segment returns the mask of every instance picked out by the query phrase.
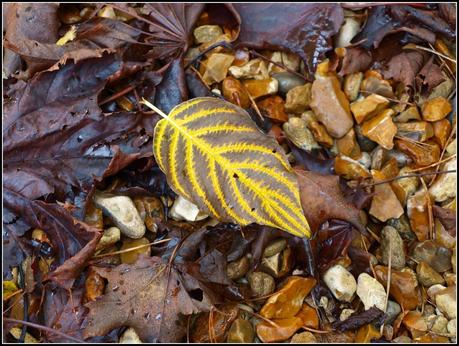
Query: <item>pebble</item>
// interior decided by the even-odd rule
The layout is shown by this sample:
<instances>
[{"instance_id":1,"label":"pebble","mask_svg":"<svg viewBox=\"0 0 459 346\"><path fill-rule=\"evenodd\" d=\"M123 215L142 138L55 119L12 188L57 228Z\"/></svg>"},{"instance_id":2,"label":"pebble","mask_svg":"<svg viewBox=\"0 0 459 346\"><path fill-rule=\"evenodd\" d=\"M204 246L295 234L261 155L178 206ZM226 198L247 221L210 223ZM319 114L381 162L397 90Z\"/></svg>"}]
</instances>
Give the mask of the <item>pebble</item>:
<instances>
[{"instance_id":1,"label":"pebble","mask_svg":"<svg viewBox=\"0 0 459 346\"><path fill-rule=\"evenodd\" d=\"M247 320L241 318L237 318L232 324L228 332L227 341L229 343L252 343L255 335L254 329L251 323Z\"/></svg>"},{"instance_id":2,"label":"pebble","mask_svg":"<svg viewBox=\"0 0 459 346\"><path fill-rule=\"evenodd\" d=\"M268 79L269 77L268 71L265 62L259 58L251 60L247 63L242 66L231 66L228 71L230 75L237 79L257 79L259 80Z\"/></svg>"},{"instance_id":3,"label":"pebble","mask_svg":"<svg viewBox=\"0 0 459 346\"><path fill-rule=\"evenodd\" d=\"M138 197L133 200L141 218L144 222L148 230L156 234L158 227L157 223L158 223L164 220L164 208L162 203L160 199L153 197L148 196L146 197Z\"/></svg>"},{"instance_id":4,"label":"pebble","mask_svg":"<svg viewBox=\"0 0 459 346\"><path fill-rule=\"evenodd\" d=\"M114 244L120 240L121 236L121 232L119 228L115 227L111 227L103 231L105 232L103 234L97 245L96 250L100 250L108 247Z\"/></svg>"},{"instance_id":5,"label":"pebble","mask_svg":"<svg viewBox=\"0 0 459 346\"><path fill-rule=\"evenodd\" d=\"M369 153L367 152L361 152L361 156L356 160L361 164L367 169L369 169L371 166L371 157Z\"/></svg>"},{"instance_id":6,"label":"pebble","mask_svg":"<svg viewBox=\"0 0 459 346\"><path fill-rule=\"evenodd\" d=\"M334 139L330 136L326 130L325 126L324 126L317 121L315 116L312 111L305 111L301 116L302 119L305 120L308 128L311 132L314 138L318 143L327 148L331 148L334 144Z\"/></svg>"},{"instance_id":7,"label":"pebble","mask_svg":"<svg viewBox=\"0 0 459 346\"><path fill-rule=\"evenodd\" d=\"M430 330L437 333L447 333L447 329L448 321L445 317L440 315L441 316L435 316L435 318L431 326Z\"/></svg>"},{"instance_id":8,"label":"pebble","mask_svg":"<svg viewBox=\"0 0 459 346\"><path fill-rule=\"evenodd\" d=\"M351 41L354 37L360 30L360 22L353 17L346 17L345 20L340 29L337 37L336 38L336 48L345 47L349 46L351 43Z\"/></svg>"},{"instance_id":9,"label":"pebble","mask_svg":"<svg viewBox=\"0 0 459 346\"><path fill-rule=\"evenodd\" d=\"M447 331L452 335L456 336L457 320L455 317L454 319L450 320L447 325Z\"/></svg>"},{"instance_id":10,"label":"pebble","mask_svg":"<svg viewBox=\"0 0 459 346\"><path fill-rule=\"evenodd\" d=\"M378 282L379 281L365 273L361 273L358 278L357 283L357 294L361 300L365 307L365 310L367 310L374 306L384 311L385 307L386 292L382 284Z\"/></svg>"},{"instance_id":11,"label":"pebble","mask_svg":"<svg viewBox=\"0 0 459 346\"><path fill-rule=\"evenodd\" d=\"M457 172L440 175L434 183L429 189L429 192L436 202L442 202L448 199L456 196L456 188ZM442 170L457 170L457 162L456 158L454 158L444 164Z\"/></svg>"},{"instance_id":12,"label":"pebble","mask_svg":"<svg viewBox=\"0 0 459 346\"><path fill-rule=\"evenodd\" d=\"M352 274L341 265L335 265L326 271L323 277L325 283L332 293L338 300L347 302L351 302L353 298L357 288L357 284L355 279Z\"/></svg>"},{"instance_id":13,"label":"pebble","mask_svg":"<svg viewBox=\"0 0 459 346\"><path fill-rule=\"evenodd\" d=\"M413 120L417 121L421 120L421 117L418 110L416 106L411 106L396 116L394 117L394 121L398 123L405 123L411 120Z\"/></svg>"},{"instance_id":14,"label":"pebble","mask_svg":"<svg viewBox=\"0 0 459 346\"><path fill-rule=\"evenodd\" d=\"M289 317L291 318L274 319L272 320L276 325L263 321L256 326L257 334L260 340L264 343L279 342L284 341L290 338L303 324L302 318L296 317Z\"/></svg>"},{"instance_id":15,"label":"pebble","mask_svg":"<svg viewBox=\"0 0 459 346\"><path fill-rule=\"evenodd\" d=\"M356 135L357 141L362 151L369 152L371 152L377 145L377 144L362 134L361 126L356 125L355 128Z\"/></svg>"},{"instance_id":16,"label":"pebble","mask_svg":"<svg viewBox=\"0 0 459 346\"><path fill-rule=\"evenodd\" d=\"M336 140L337 147L340 154L347 156L355 160L360 159L362 151L361 153L360 147L357 141L355 131L352 127L344 136Z\"/></svg>"},{"instance_id":17,"label":"pebble","mask_svg":"<svg viewBox=\"0 0 459 346\"><path fill-rule=\"evenodd\" d=\"M374 185L374 195L371 204L370 208L369 213L377 219L381 221L385 222L390 219L398 218L404 214L404 210L401 204L396 195L392 189L390 184L386 183L384 184ZM373 176L375 182L385 179L383 174L376 170L372 170Z\"/></svg>"},{"instance_id":18,"label":"pebble","mask_svg":"<svg viewBox=\"0 0 459 346\"><path fill-rule=\"evenodd\" d=\"M427 323L424 317L420 312L416 311L409 311L404 317L402 322L405 327L410 331L411 335L414 339L421 336L427 332Z\"/></svg>"},{"instance_id":19,"label":"pebble","mask_svg":"<svg viewBox=\"0 0 459 346\"><path fill-rule=\"evenodd\" d=\"M285 108L287 112L298 114L302 113L308 109L311 101L311 90L312 84L309 83L292 88L286 95L286 99Z\"/></svg>"},{"instance_id":20,"label":"pebble","mask_svg":"<svg viewBox=\"0 0 459 346\"><path fill-rule=\"evenodd\" d=\"M291 276L286 281L283 287L274 294L270 296L260 311L260 315L267 318L287 318L295 316L300 310L303 304L304 299L316 284L316 280L313 278L306 278L295 276Z\"/></svg>"},{"instance_id":21,"label":"pebble","mask_svg":"<svg viewBox=\"0 0 459 346\"><path fill-rule=\"evenodd\" d=\"M120 336L119 343L138 344L143 342L141 340L134 328L130 327Z\"/></svg>"},{"instance_id":22,"label":"pebble","mask_svg":"<svg viewBox=\"0 0 459 346\"><path fill-rule=\"evenodd\" d=\"M443 276L446 283L448 287L451 286L456 286L457 283L456 278L456 274L452 273L445 273Z\"/></svg>"},{"instance_id":23,"label":"pebble","mask_svg":"<svg viewBox=\"0 0 459 346\"><path fill-rule=\"evenodd\" d=\"M285 110L285 103L283 99L277 95L269 96L261 101L257 102L257 105L260 110L264 112L266 116L275 122L283 123L288 121L288 115Z\"/></svg>"},{"instance_id":24,"label":"pebble","mask_svg":"<svg viewBox=\"0 0 459 346\"><path fill-rule=\"evenodd\" d=\"M349 100L350 101L355 101L357 98L359 94L360 86L363 78L363 74L362 72L359 72L355 73L349 74L345 76L344 81L343 89L345 94Z\"/></svg>"},{"instance_id":25,"label":"pebble","mask_svg":"<svg viewBox=\"0 0 459 346\"><path fill-rule=\"evenodd\" d=\"M434 130L432 124L428 122L424 121L411 121L407 123L396 123L397 131L397 136L404 137L412 139L416 141L424 142L428 139L434 136Z\"/></svg>"},{"instance_id":26,"label":"pebble","mask_svg":"<svg viewBox=\"0 0 459 346\"><path fill-rule=\"evenodd\" d=\"M407 336L405 335L403 335L393 339L392 342L395 343L413 343L413 340Z\"/></svg>"},{"instance_id":27,"label":"pebble","mask_svg":"<svg viewBox=\"0 0 459 346\"><path fill-rule=\"evenodd\" d=\"M433 127L434 137L442 149L444 148L451 133L452 128L451 124L448 119L443 119L432 123Z\"/></svg>"},{"instance_id":28,"label":"pebble","mask_svg":"<svg viewBox=\"0 0 459 346\"><path fill-rule=\"evenodd\" d=\"M369 75L362 81L361 90L368 94L375 94L383 96L389 98L394 98L394 95L391 84L386 80L383 79L379 76Z\"/></svg>"},{"instance_id":29,"label":"pebble","mask_svg":"<svg viewBox=\"0 0 459 346\"><path fill-rule=\"evenodd\" d=\"M361 126L362 134L378 144L382 147L389 150L394 147L394 137L397 132L397 126L393 123L392 118L394 111L391 109L386 109L374 117L369 120L365 121Z\"/></svg>"},{"instance_id":30,"label":"pebble","mask_svg":"<svg viewBox=\"0 0 459 346\"><path fill-rule=\"evenodd\" d=\"M124 196L106 196L100 193L96 193L94 197L94 202L95 206L102 209L104 214L109 217L125 236L136 239L141 238L145 234L146 228L131 198Z\"/></svg>"},{"instance_id":31,"label":"pebble","mask_svg":"<svg viewBox=\"0 0 459 346\"><path fill-rule=\"evenodd\" d=\"M405 265L405 257L404 246L403 241L396 229L390 226L385 226L381 232L381 241L382 263L388 266L389 262L389 257L391 257L391 262L392 268L397 269L402 269Z\"/></svg>"},{"instance_id":32,"label":"pebble","mask_svg":"<svg viewBox=\"0 0 459 346\"><path fill-rule=\"evenodd\" d=\"M409 220L405 214L404 214L398 218L394 218L389 220L387 223L388 225L393 227L396 228L402 238L402 239L409 240L414 240L416 236L415 236L414 232L412 232Z\"/></svg>"},{"instance_id":33,"label":"pebble","mask_svg":"<svg viewBox=\"0 0 459 346\"><path fill-rule=\"evenodd\" d=\"M395 147L399 150L405 153L410 156L417 166L426 166L439 161L440 153L440 149L439 145L435 142L431 141L426 142L427 145L421 147L416 143L405 140L397 139L393 142L395 142Z\"/></svg>"},{"instance_id":34,"label":"pebble","mask_svg":"<svg viewBox=\"0 0 459 346\"><path fill-rule=\"evenodd\" d=\"M405 310L411 310L417 307L419 303L418 286L416 275L414 273L407 271L399 271L392 269L391 271L390 294ZM379 265L374 268L377 279L384 285L386 285L388 281L388 267Z\"/></svg>"},{"instance_id":35,"label":"pebble","mask_svg":"<svg viewBox=\"0 0 459 346\"><path fill-rule=\"evenodd\" d=\"M311 132L307 127L306 122L302 119L298 117L291 117L287 122L283 124L283 129L287 137L298 147L304 150L309 151L320 148L319 144L316 142Z\"/></svg>"},{"instance_id":36,"label":"pebble","mask_svg":"<svg viewBox=\"0 0 459 346\"><path fill-rule=\"evenodd\" d=\"M416 269L418 281L425 287L429 287L435 284L444 284L445 282L444 278L431 267L428 263L424 262L419 262L416 268Z\"/></svg>"},{"instance_id":37,"label":"pebble","mask_svg":"<svg viewBox=\"0 0 459 346\"><path fill-rule=\"evenodd\" d=\"M440 120L444 118L452 111L452 107L450 102L446 98L442 97L437 97L427 100L422 107L422 113L423 119L427 121L431 121L431 122Z\"/></svg>"},{"instance_id":38,"label":"pebble","mask_svg":"<svg viewBox=\"0 0 459 346\"><path fill-rule=\"evenodd\" d=\"M227 275L229 279L235 280L240 278L244 276L248 271L250 266L250 262L246 255L238 260L228 263L227 268Z\"/></svg>"},{"instance_id":39,"label":"pebble","mask_svg":"<svg viewBox=\"0 0 459 346\"><path fill-rule=\"evenodd\" d=\"M120 254L121 261L122 263L133 264L137 262L139 256L143 254L149 256L151 252L151 246L146 246L141 248ZM146 245L150 242L147 238L144 237L139 239L125 239L120 249L121 250L125 250L139 246Z\"/></svg>"},{"instance_id":40,"label":"pebble","mask_svg":"<svg viewBox=\"0 0 459 346\"><path fill-rule=\"evenodd\" d=\"M283 95L287 94L290 90L296 87L301 86L305 84L305 80L296 75L289 72L278 72L280 73L276 73L272 74L273 79L274 78L278 81L279 85L279 93Z\"/></svg>"},{"instance_id":41,"label":"pebble","mask_svg":"<svg viewBox=\"0 0 459 346\"><path fill-rule=\"evenodd\" d=\"M196 28L193 33L196 43L200 44L203 43L214 42L219 36L223 34L223 32L219 25L204 25Z\"/></svg>"},{"instance_id":42,"label":"pebble","mask_svg":"<svg viewBox=\"0 0 459 346\"><path fill-rule=\"evenodd\" d=\"M439 292L435 295L435 302L438 309L450 319L453 319L457 317L456 291L456 286L452 286L444 289Z\"/></svg>"},{"instance_id":43,"label":"pebble","mask_svg":"<svg viewBox=\"0 0 459 346\"><path fill-rule=\"evenodd\" d=\"M319 122L321 122L326 128L328 133L335 138L340 138L346 134L353 126L353 121L348 101L343 91L341 90L340 83L336 76L320 76L312 83L311 94L311 101L310 106L316 115Z\"/></svg>"},{"instance_id":44,"label":"pebble","mask_svg":"<svg viewBox=\"0 0 459 346\"><path fill-rule=\"evenodd\" d=\"M407 198L407 215L410 221L411 229L415 233L418 240L422 242L428 238L429 232L429 223L428 204L428 200L429 196L422 188L414 194Z\"/></svg>"},{"instance_id":45,"label":"pebble","mask_svg":"<svg viewBox=\"0 0 459 346\"><path fill-rule=\"evenodd\" d=\"M269 244L265 249L263 253L263 257L269 257L277 254L281 252L287 247L287 243L286 239L282 238L279 238Z\"/></svg>"},{"instance_id":46,"label":"pebble","mask_svg":"<svg viewBox=\"0 0 459 346\"><path fill-rule=\"evenodd\" d=\"M301 59L297 54L288 52L281 51L277 51L270 54L268 52L267 57L273 62L281 64L287 68L293 71L298 71L300 67ZM268 71L270 74L282 72L285 72L286 70L270 62L268 66Z\"/></svg>"},{"instance_id":47,"label":"pebble","mask_svg":"<svg viewBox=\"0 0 459 346\"><path fill-rule=\"evenodd\" d=\"M388 107L389 103L389 100L382 96L375 94L369 96L357 101L353 102L350 106L353 115L357 123L357 124L361 124L364 120L369 119L378 114Z\"/></svg>"},{"instance_id":48,"label":"pebble","mask_svg":"<svg viewBox=\"0 0 459 346\"><path fill-rule=\"evenodd\" d=\"M213 53L206 59L205 64L205 71L202 76L203 81L208 85L210 85L214 83L218 83L224 80L227 75L228 70L234 60L234 56L229 54L221 53Z\"/></svg>"},{"instance_id":49,"label":"pebble","mask_svg":"<svg viewBox=\"0 0 459 346\"><path fill-rule=\"evenodd\" d=\"M179 195L174 202L170 210L169 215L171 218L177 221L181 221L184 220L193 222L194 221L199 221L209 216L201 213L198 207L194 204L183 197Z\"/></svg>"},{"instance_id":50,"label":"pebble","mask_svg":"<svg viewBox=\"0 0 459 346\"><path fill-rule=\"evenodd\" d=\"M386 312L386 316L385 323L388 324L392 324L401 312L401 308L399 304L394 301L390 300L388 300Z\"/></svg>"},{"instance_id":51,"label":"pebble","mask_svg":"<svg viewBox=\"0 0 459 346\"><path fill-rule=\"evenodd\" d=\"M390 184L394 192L403 206L406 206L407 200L411 195L415 193L419 186L419 177L409 177L393 181ZM410 167L404 167L399 170L398 176L405 176L412 173Z\"/></svg>"},{"instance_id":52,"label":"pebble","mask_svg":"<svg viewBox=\"0 0 459 346\"><path fill-rule=\"evenodd\" d=\"M290 343L317 343L317 339L316 338L311 332L305 331L307 332L298 333L292 336Z\"/></svg>"},{"instance_id":53,"label":"pebble","mask_svg":"<svg viewBox=\"0 0 459 346\"><path fill-rule=\"evenodd\" d=\"M435 298L436 294L437 294L445 289L446 289L446 287L440 284L436 284L428 288L427 293L427 295L432 299L430 300L435 301Z\"/></svg>"},{"instance_id":54,"label":"pebble","mask_svg":"<svg viewBox=\"0 0 459 346\"><path fill-rule=\"evenodd\" d=\"M346 179L351 180L365 178L370 177L370 172L366 168L366 167L359 162L348 157L343 155L339 154L335 159L334 165L335 173L341 176Z\"/></svg>"},{"instance_id":55,"label":"pebble","mask_svg":"<svg viewBox=\"0 0 459 346\"><path fill-rule=\"evenodd\" d=\"M439 246L435 241L431 240L427 240L417 244L412 251L412 255L413 259L419 262L423 261L429 264L433 269L439 273L442 273L446 271L451 269L451 262L452 250Z\"/></svg>"},{"instance_id":56,"label":"pebble","mask_svg":"<svg viewBox=\"0 0 459 346\"><path fill-rule=\"evenodd\" d=\"M245 89L240 81L232 77L226 77L223 81L222 85L222 89L223 95L227 101L228 101L245 109L250 107L251 103L247 90Z\"/></svg>"},{"instance_id":57,"label":"pebble","mask_svg":"<svg viewBox=\"0 0 459 346\"><path fill-rule=\"evenodd\" d=\"M253 272L248 275L248 280L252 291L256 297L266 296L270 294L274 291L275 287L275 282L273 278L269 275L265 273L261 272Z\"/></svg>"},{"instance_id":58,"label":"pebble","mask_svg":"<svg viewBox=\"0 0 459 346\"><path fill-rule=\"evenodd\" d=\"M250 95L255 99L264 96L276 94L278 91L278 84L279 84L277 80L273 78L268 78L270 79L256 80L254 79L244 80L243 83Z\"/></svg>"},{"instance_id":59,"label":"pebble","mask_svg":"<svg viewBox=\"0 0 459 346\"><path fill-rule=\"evenodd\" d=\"M355 311L354 309L343 309L341 312L339 319L341 321L343 321L349 318Z\"/></svg>"}]
</instances>

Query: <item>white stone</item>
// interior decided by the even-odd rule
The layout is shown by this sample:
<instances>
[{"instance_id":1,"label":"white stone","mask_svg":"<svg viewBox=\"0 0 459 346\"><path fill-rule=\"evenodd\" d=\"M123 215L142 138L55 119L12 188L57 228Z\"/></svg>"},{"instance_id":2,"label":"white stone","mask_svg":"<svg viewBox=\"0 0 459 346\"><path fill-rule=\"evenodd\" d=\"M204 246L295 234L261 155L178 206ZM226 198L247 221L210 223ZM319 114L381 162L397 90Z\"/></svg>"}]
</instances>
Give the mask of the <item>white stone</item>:
<instances>
[{"instance_id":1,"label":"white stone","mask_svg":"<svg viewBox=\"0 0 459 346\"><path fill-rule=\"evenodd\" d=\"M447 325L447 329L448 333L454 336L455 338L456 334L456 329L457 327L456 322L457 324L457 319L453 319L449 321Z\"/></svg>"},{"instance_id":2,"label":"white stone","mask_svg":"<svg viewBox=\"0 0 459 346\"><path fill-rule=\"evenodd\" d=\"M111 227L103 231L105 232L103 234L103 235L99 241L96 250L102 249L114 244L118 241L119 241L121 236L121 232L119 228L117 227Z\"/></svg>"},{"instance_id":3,"label":"white stone","mask_svg":"<svg viewBox=\"0 0 459 346\"><path fill-rule=\"evenodd\" d=\"M377 281L376 279L365 273L361 273L358 278L357 283L357 294L365 306L365 310L367 310L374 306L385 312L385 307L386 293L384 288L382 284Z\"/></svg>"},{"instance_id":4,"label":"white stone","mask_svg":"<svg viewBox=\"0 0 459 346\"><path fill-rule=\"evenodd\" d=\"M262 80L270 78L268 72L266 65L264 61L260 59L253 59L248 62L242 66L231 66L228 71L230 75L237 79L253 79Z\"/></svg>"},{"instance_id":5,"label":"white stone","mask_svg":"<svg viewBox=\"0 0 459 346\"><path fill-rule=\"evenodd\" d=\"M145 234L146 228L131 198L124 196L113 196L105 195L99 192L94 195L94 203L96 207L101 208L104 214L109 217L125 236L136 239L141 238Z\"/></svg>"},{"instance_id":6,"label":"white stone","mask_svg":"<svg viewBox=\"0 0 459 346\"><path fill-rule=\"evenodd\" d=\"M456 185L457 175L454 171L454 173L449 173L441 174L440 176L429 189L429 192L436 202L442 202L448 199L456 196ZM457 162L456 158L446 162L442 170L456 170Z\"/></svg>"},{"instance_id":7,"label":"white stone","mask_svg":"<svg viewBox=\"0 0 459 346\"><path fill-rule=\"evenodd\" d=\"M170 217L177 221L183 221L181 220L192 221L199 221L209 216L202 213L200 213L199 207L194 204L181 196L178 196L173 205L170 211Z\"/></svg>"},{"instance_id":8,"label":"white stone","mask_svg":"<svg viewBox=\"0 0 459 346\"><path fill-rule=\"evenodd\" d=\"M360 29L360 25L359 21L358 21L352 17L346 17L344 23L341 27L336 40L336 48L346 47L350 45L352 43L350 43L354 36L358 33Z\"/></svg>"},{"instance_id":9,"label":"white stone","mask_svg":"<svg viewBox=\"0 0 459 346\"><path fill-rule=\"evenodd\" d=\"M353 298L357 288L357 284L355 279L352 274L341 265L336 265L327 270L323 277L324 282L328 287L332 293L338 300L347 302L351 302Z\"/></svg>"},{"instance_id":10,"label":"white stone","mask_svg":"<svg viewBox=\"0 0 459 346\"><path fill-rule=\"evenodd\" d=\"M352 309L343 309L341 313L339 318L341 322L342 321L343 321L349 318L350 316L351 315L356 311Z\"/></svg>"},{"instance_id":11,"label":"white stone","mask_svg":"<svg viewBox=\"0 0 459 346\"><path fill-rule=\"evenodd\" d=\"M119 340L119 343L124 343L137 344L142 343L142 342L138 335L134 329L135 328L130 327L123 333Z\"/></svg>"},{"instance_id":12,"label":"white stone","mask_svg":"<svg viewBox=\"0 0 459 346\"><path fill-rule=\"evenodd\" d=\"M435 295L439 293L439 292L444 290L446 287L440 284L435 284L428 288L427 293L427 294L434 302L435 298Z\"/></svg>"}]
</instances>

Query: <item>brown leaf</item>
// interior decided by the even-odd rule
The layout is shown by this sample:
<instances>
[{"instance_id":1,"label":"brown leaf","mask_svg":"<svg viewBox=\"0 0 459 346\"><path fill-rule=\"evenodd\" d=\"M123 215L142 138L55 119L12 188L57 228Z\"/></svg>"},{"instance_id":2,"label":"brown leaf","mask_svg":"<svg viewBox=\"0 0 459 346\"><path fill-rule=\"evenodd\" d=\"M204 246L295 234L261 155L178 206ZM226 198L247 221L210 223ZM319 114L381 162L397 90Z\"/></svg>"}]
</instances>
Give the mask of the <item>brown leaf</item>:
<instances>
[{"instance_id":1,"label":"brown leaf","mask_svg":"<svg viewBox=\"0 0 459 346\"><path fill-rule=\"evenodd\" d=\"M362 326L370 323L374 321L374 320L378 320L378 322L382 322L381 318L382 320L385 316L384 312L374 306L369 309L362 312L355 312L349 316L346 320L342 321L337 321L332 324L334 328L341 332L348 330L355 330Z\"/></svg>"},{"instance_id":2,"label":"brown leaf","mask_svg":"<svg viewBox=\"0 0 459 346\"><path fill-rule=\"evenodd\" d=\"M338 75L343 76L353 73L367 70L370 66L372 62L372 57L371 53L364 49L360 47L350 47L346 49L346 53L341 64L341 67Z\"/></svg>"},{"instance_id":3,"label":"brown leaf","mask_svg":"<svg viewBox=\"0 0 459 346\"><path fill-rule=\"evenodd\" d=\"M115 327L126 326L133 327L143 342L180 342L185 334L184 319L180 314L187 315L199 312L194 300L187 294L178 271L174 267L170 267L158 257L142 257L133 265L123 264L115 268L94 268L97 273L108 280L106 294L99 299L86 305L90 310L85 321L85 329L83 334L85 338L98 335L103 335Z\"/></svg>"},{"instance_id":4,"label":"brown leaf","mask_svg":"<svg viewBox=\"0 0 459 346\"><path fill-rule=\"evenodd\" d=\"M427 61L419 72L416 77L416 83L417 89L424 93L429 93L433 88L437 86L441 83L446 80L446 77L443 75L442 70L438 65L433 63L434 59L433 54L430 59Z\"/></svg>"},{"instance_id":5,"label":"brown leaf","mask_svg":"<svg viewBox=\"0 0 459 346\"><path fill-rule=\"evenodd\" d=\"M335 175L323 175L313 172L295 169L300 188L300 197L303 210L309 222L312 231L315 232L322 223L332 218L345 220L349 222L361 232L366 233L365 229L360 220L359 211L354 205L346 200L342 194L339 185L339 177Z\"/></svg>"},{"instance_id":6,"label":"brown leaf","mask_svg":"<svg viewBox=\"0 0 459 346\"><path fill-rule=\"evenodd\" d=\"M417 51L410 51L406 52L403 52L393 57L388 63L386 68L383 72L384 78L389 79L394 79L395 81L402 82L407 87L413 87L415 82L415 78L416 76L423 66L424 56L423 54Z\"/></svg>"},{"instance_id":7,"label":"brown leaf","mask_svg":"<svg viewBox=\"0 0 459 346\"><path fill-rule=\"evenodd\" d=\"M235 3L234 7L240 14L242 23L238 41L240 45L266 49L286 49L299 55L305 63L307 77L312 80L317 65L324 56L324 54L332 48L331 37L337 33L344 19L342 7L338 4L298 3L273 3L269 4Z\"/></svg>"}]
</instances>

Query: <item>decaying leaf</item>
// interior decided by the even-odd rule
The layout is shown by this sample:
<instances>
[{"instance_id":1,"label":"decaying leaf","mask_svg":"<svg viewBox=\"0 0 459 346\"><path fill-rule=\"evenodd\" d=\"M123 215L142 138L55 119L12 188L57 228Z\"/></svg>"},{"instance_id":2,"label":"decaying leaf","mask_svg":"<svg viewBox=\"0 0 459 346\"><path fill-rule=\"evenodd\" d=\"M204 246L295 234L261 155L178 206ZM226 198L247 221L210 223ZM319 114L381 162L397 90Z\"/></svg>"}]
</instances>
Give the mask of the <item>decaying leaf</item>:
<instances>
[{"instance_id":1,"label":"decaying leaf","mask_svg":"<svg viewBox=\"0 0 459 346\"><path fill-rule=\"evenodd\" d=\"M155 126L154 154L159 166L168 178L168 182L174 191L196 204L203 212L212 215L220 221L233 222L243 225L254 223L275 227L299 236L309 236L309 227L300 204L298 186L295 177L282 149L274 139L261 133L245 111L241 108L223 100L203 97L190 100L176 107ZM150 104L151 109L156 108Z\"/></svg>"},{"instance_id":2,"label":"decaying leaf","mask_svg":"<svg viewBox=\"0 0 459 346\"><path fill-rule=\"evenodd\" d=\"M117 327L126 326L134 328L143 342L181 342L185 331L183 325L186 321L185 317L179 314L189 315L200 311L186 291L181 278L176 269L171 268L158 257L142 257L133 265L124 264L113 268L94 268L97 273L108 280L106 294L99 299L86 305L90 310L87 317L83 334L85 338L104 334Z\"/></svg>"},{"instance_id":3,"label":"decaying leaf","mask_svg":"<svg viewBox=\"0 0 459 346\"><path fill-rule=\"evenodd\" d=\"M295 169L295 173L298 179L300 190L301 203L305 214L311 226L312 231L315 232L322 223L332 218L345 220L349 222L360 231L364 233L366 232L360 220L359 214L359 210L343 196L339 186L339 177L335 175L324 175L309 171L305 171L300 169Z\"/></svg>"}]
</instances>

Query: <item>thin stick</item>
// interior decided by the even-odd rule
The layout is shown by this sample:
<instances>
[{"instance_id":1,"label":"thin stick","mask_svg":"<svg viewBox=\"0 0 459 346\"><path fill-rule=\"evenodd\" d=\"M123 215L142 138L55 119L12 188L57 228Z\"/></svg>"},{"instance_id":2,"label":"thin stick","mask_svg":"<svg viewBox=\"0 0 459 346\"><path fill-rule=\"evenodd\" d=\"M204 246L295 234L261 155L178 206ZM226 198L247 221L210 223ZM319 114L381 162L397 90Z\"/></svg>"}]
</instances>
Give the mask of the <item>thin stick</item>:
<instances>
[{"instance_id":1,"label":"thin stick","mask_svg":"<svg viewBox=\"0 0 459 346\"><path fill-rule=\"evenodd\" d=\"M251 102L252 106L255 110L260 119L263 121L264 119L257 105L252 96L246 88L246 90L248 95ZM245 89L245 86L244 87Z\"/></svg>"},{"instance_id":2,"label":"thin stick","mask_svg":"<svg viewBox=\"0 0 459 346\"><path fill-rule=\"evenodd\" d=\"M56 330L49 327L33 323L10 318L3 318L4 323L5 322L9 322L22 324L31 327L38 329L40 329L66 338L73 341L80 343L85 343L84 341Z\"/></svg>"},{"instance_id":3,"label":"thin stick","mask_svg":"<svg viewBox=\"0 0 459 346\"><path fill-rule=\"evenodd\" d=\"M420 179L425 192L425 197L427 200L428 213L429 225L429 231L430 239L433 239L433 217L432 206L431 202L430 197L427 186L423 178Z\"/></svg>"},{"instance_id":4,"label":"thin stick","mask_svg":"<svg viewBox=\"0 0 459 346\"><path fill-rule=\"evenodd\" d=\"M100 102L99 105L100 106L101 106L118 98L128 93L134 89L136 87L134 86L130 86L122 90Z\"/></svg>"},{"instance_id":5,"label":"thin stick","mask_svg":"<svg viewBox=\"0 0 459 346\"><path fill-rule=\"evenodd\" d=\"M407 44L401 49L418 49L422 50L435 54L444 58L456 64L456 60L453 59L435 50L430 49L422 46L420 46L413 44Z\"/></svg>"},{"instance_id":6,"label":"thin stick","mask_svg":"<svg viewBox=\"0 0 459 346\"><path fill-rule=\"evenodd\" d=\"M415 172L420 171L434 167L439 165L452 159L456 157L456 154L455 154L451 156L450 156L445 159L439 161L433 164L423 167L411 170L411 172Z\"/></svg>"},{"instance_id":7,"label":"thin stick","mask_svg":"<svg viewBox=\"0 0 459 346\"><path fill-rule=\"evenodd\" d=\"M366 227L366 229L370 234L370 236L371 234L376 241L377 239L378 244L379 243L381 242L379 237L372 231L371 230L369 227Z\"/></svg>"},{"instance_id":8,"label":"thin stick","mask_svg":"<svg viewBox=\"0 0 459 346\"><path fill-rule=\"evenodd\" d=\"M158 244L170 241L171 239L172 238L169 238L165 239L147 244L141 245L131 248L114 252L105 254L98 255L93 257L93 259L100 258L108 257L111 256L125 253L129 252L143 248Z\"/></svg>"},{"instance_id":9,"label":"thin stick","mask_svg":"<svg viewBox=\"0 0 459 346\"><path fill-rule=\"evenodd\" d=\"M2 301L6 301L10 299L18 294L23 292L23 289L19 289L9 295L8 295L2 299L4 300Z\"/></svg>"},{"instance_id":10,"label":"thin stick","mask_svg":"<svg viewBox=\"0 0 459 346\"><path fill-rule=\"evenodd\" d=\"M406 175L383 180L376 182L368 184L363 184L362 187L366 187L378 185L388 183L397 180L413 177L419 177L429 175L441 174L452 173L456 173L456 170L447 170L443 171L435 172L415 173Z\"/></svg>"},{"instance_id":11,"label":"thin stick","mask_svg":"<svg viewBox=\"0 0 459 346\"><path fill-rule=\"evenodd\" d=\"M327 334L332 332L333 331L328 331L318 330L308 327L304 326L300 327L303 328L305 330L316 333L323 334Z\"/></svg>"},{"instance_id":12,"label":"thin stick","mask_svg":"<svg viewBox=\"0 0 459 346\"><path fill-rule=\"evenodd\" d=\"M304 76L297 72L293 70L292 70L284 65L273 61L270 59L260 54L253 50L250 50L249 53L256 56L277 66L281 68L286 70L286 71L295 75L301 78L307 82L309 82L309 80Z\"/></svg>"}]
</instances>

